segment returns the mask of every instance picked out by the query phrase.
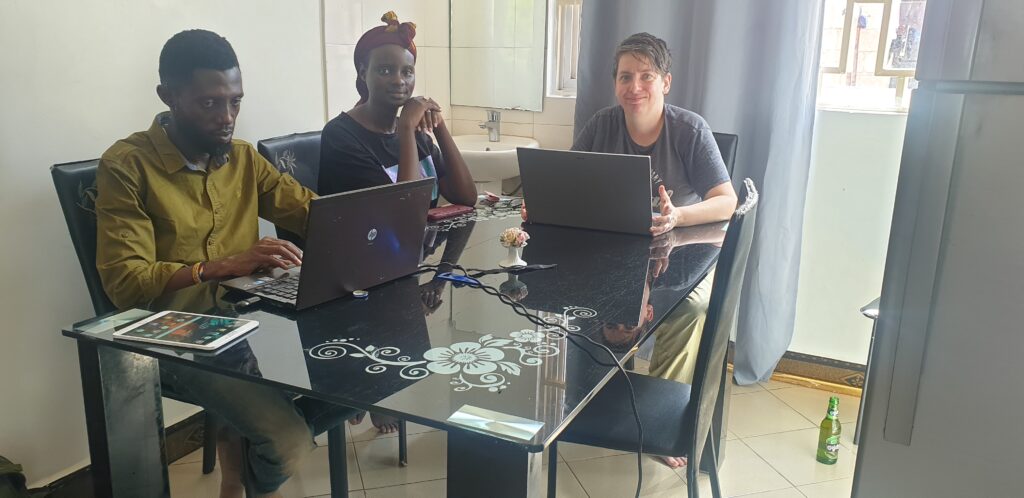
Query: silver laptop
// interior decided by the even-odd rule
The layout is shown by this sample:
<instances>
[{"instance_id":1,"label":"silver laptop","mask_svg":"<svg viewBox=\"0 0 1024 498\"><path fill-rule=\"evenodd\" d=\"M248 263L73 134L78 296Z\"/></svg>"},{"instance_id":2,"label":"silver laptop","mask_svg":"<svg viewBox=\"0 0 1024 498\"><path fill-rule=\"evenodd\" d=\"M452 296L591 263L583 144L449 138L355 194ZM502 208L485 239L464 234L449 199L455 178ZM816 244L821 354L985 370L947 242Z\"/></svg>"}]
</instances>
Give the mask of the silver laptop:
<instances>
[{"instance_id":1,"label":"silver laptop","mask_svg":"<svg viewBox=\"0 0 1024 498\"><path fill-rule=\"evenodd\" d=\"M518 160L524 198L528 211L528 222L637 234L650 235L653 214L652 207L651 172L650 157L643 156L525 148L517 148Z\"/></svg>"},{"instance_id":2,"label":"silver laptop","mask_svg":"<svg viewBox=\"0 0 1024 498\"><path fill-rule=\"evenodd\" d=\"M302 310L359 290L363 290L411 274L417 270L422 254L422 243L435 179L425 179L399 183L325 196L311 201L303 259L303 266L288 270L276 269L268 273L236 278L222 282L223 286L247 292L273 303Z\"/></svg>"}]
</instances>

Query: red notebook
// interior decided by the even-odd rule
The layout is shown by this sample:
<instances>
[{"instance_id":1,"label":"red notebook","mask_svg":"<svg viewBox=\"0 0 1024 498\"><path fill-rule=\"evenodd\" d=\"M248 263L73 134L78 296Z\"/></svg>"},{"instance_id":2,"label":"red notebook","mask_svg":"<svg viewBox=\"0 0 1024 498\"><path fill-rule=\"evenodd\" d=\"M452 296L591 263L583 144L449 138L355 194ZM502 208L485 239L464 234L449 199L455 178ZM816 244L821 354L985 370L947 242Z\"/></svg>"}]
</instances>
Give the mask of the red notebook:
<instances>
[{"instance_id":1,"label":"red notebook","mask_svg":"<svg viewBox=\"0 0 1024 498\"><path fill-rule=\"evenodd\" d=\"M469 206L453 204L434 208L428 210L427 219L429 222L433 222L462 215L468 213L473 212L476 208Z\"/></svg>"}]
</instances>

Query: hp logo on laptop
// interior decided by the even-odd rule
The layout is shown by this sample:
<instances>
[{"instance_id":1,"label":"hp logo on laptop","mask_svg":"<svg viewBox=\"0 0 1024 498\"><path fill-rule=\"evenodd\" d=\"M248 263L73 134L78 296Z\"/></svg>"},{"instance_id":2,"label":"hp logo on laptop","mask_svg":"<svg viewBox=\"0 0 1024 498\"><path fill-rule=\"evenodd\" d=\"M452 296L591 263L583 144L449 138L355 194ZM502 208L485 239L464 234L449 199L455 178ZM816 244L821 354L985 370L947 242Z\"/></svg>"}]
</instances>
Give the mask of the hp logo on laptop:
<instances>
[{"instance_id":1,"label":"hp logo on laptop","mask_svg":"<svg viewBox=\"0 0 1024 498\"><path fill-rule=\"evenodd\" d=\"M374 228L369 231L367 235L367 240L369 241L373 241L377 237L378 233L377 229Z\"/></svg>"}]
</instances>

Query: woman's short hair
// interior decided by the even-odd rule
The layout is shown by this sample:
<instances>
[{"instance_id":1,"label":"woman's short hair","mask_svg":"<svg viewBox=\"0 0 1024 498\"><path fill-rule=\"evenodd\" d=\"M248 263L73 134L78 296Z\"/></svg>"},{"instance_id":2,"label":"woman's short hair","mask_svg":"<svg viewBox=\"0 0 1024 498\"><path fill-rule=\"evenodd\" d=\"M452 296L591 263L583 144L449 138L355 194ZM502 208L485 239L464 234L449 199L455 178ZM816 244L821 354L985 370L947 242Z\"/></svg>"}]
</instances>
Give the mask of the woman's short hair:
<instances>
[{"instance_id":1,"label":"woman's short hair","mask_svg":"<svg viewBox=\"0 0 1024 498\"><path fill-rule=\"evenodd\" d=\"M612 78L617 77L619 61L622 55L629 54L644 59L650 63L657 72L663 76L669 73L671 66L671 53L665 41L655 36L645 32L641 32L629 36L619 44L615 52Z\"/></svg>"}]
</instances>

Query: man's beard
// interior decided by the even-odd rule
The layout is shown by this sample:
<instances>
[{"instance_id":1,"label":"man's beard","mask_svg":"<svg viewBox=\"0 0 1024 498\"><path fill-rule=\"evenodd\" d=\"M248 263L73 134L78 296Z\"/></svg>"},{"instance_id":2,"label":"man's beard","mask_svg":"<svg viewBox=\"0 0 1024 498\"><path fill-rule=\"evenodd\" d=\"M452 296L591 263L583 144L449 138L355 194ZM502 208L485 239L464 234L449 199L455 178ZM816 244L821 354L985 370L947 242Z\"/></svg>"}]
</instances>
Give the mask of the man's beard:
<instances>
[{"instance_id":1,"label":"man's beard","mask_svg":"<svg viewBox=\"0 0 1024 498\"><path fill-rule=\"evenodd\" d=\"M220 157L229 153L231 148L231 142L224 143L211 138L196 127L187 122L179 121L176 124L179 132L200 152L208 154L212 157Z\"/></svg>"}]
</instances>

